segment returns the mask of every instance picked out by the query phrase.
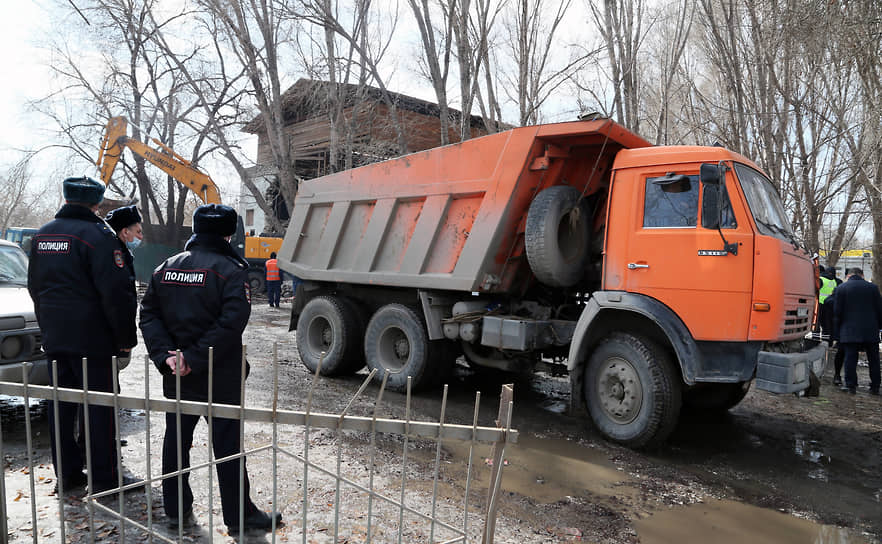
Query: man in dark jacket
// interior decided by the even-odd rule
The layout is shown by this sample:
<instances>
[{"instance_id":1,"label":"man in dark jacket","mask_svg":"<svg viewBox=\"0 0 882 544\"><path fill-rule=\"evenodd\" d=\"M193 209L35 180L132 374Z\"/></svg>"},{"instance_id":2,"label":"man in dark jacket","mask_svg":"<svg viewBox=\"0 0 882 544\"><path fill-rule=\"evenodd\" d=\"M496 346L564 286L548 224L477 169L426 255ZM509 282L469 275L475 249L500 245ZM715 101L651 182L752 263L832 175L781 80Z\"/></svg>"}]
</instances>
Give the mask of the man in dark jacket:
<instances>
[{"instance_id":1,"label":"man in dark jacket","mask_svg":"<svg viewBox=\"0 0 882 544\"><path fill-rule=\"evenodd\" d=\"M57 361L59 387L83 389L82 358L87 358L88 391L113 392L112 356L129 353L137 342L135 323L137 301L125 263L123 251L113 231L94 213L102 200L105 186L93 178L67 178L63 183L63 192L66 203L57 213L54 220L44 225L34 237L30 256L28 286L41 330L43 347L50 361ZM118 486L118 478L113 407L93 405L89 409L91 464L93 491L103 491ZM84 460L74 438L74 423L77 413L77 405L62 402L59 406L60 443L56 444L55 432L50 432L53 460L57 476L68 491L83 484L87 480L82 471ZM49 409L50 429L54 428L54 408ZM132 478L124 477L124 485L136 482Z\"/></svg>"},{"instance_id":2,"label":"man in dark jacket","mask_svg":"<svg viewBox=\"0 0 882 544\"><path fill-rule=\"evenodd\" d=\"M141 217L136 205L129 205L111 210L105 217L105 221L115 232L122 248L125 265L130 277L130 285L132 296L137 297L135 282L136 281L133 256L132 251L139 246L143 239ZM130 360L126 357L122 357L118 359L119 369L125 368Z\"/></svg>"},{"instance_id":3,"label":"man in dark jacket","mask_svg":"<svg viewBox=\"0 0 882 544\"><path fill-rule=\"evenodd\" d=\"M185 251L168 259L155 270L141 306L140 326L152 361L163 375L163 390L166 397L175 398L176 373L180 374L181 399L204 402L208 399L209 346L214 348L213 375L213 402L239 405L241 392L242 336L250 315L250 290L247 272L248 265L229 245L230 236L236 232L237 214L231 207L211 204L198 207L193 216L194 234L186 244ZM271 529L273 517L278 524L281 519L280 514L269 515L257 508L250 498L247 471L240 475L238 459L216 465L224 520L231 532L239 531L239 505L240 483L244 486L244 528ZM173 528L191 517L193 497L186 473L182 479L182 503L178 502L178 479L163 479L164 508ZM215 417L212 422L214 458L221 458L240 453L239 421ZM176 413L167 413L162 464L164 474L178 470ZM181 414L182 469L189 468L189 453L198 416ZM177 362L174 350L181 350L181 361Z\"/></svg>"},{"instance_id":4,"label":"man in dark jacket","mask_svg":"<svg viewBox=\"0 0 882 544\"><path fill-rule=\"evenodd\" d=\"M871 380L870 394L879 395L880 384L879 341L879 332L882 327L882 297L877 286L863 279L863 271L859 268L850 268L848 272L848 279L835 289L833 296L834 300L834 328L841 347L844 351L845 383L842 390L854 394L857 390L857 360L859 351L865 351L868 360Z\"/></svg>"}]
</instances>

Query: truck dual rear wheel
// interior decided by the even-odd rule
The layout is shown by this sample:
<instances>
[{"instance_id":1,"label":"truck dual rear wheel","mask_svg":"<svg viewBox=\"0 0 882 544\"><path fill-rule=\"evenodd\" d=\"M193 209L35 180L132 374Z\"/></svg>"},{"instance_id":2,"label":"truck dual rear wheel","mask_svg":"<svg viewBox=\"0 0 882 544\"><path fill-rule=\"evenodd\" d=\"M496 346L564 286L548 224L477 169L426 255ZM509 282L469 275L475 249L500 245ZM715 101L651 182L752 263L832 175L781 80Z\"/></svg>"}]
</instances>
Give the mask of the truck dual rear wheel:
<instances>
[{"instance_id":1,"label":"truck dual rear wheel","mask_svg":"<svg viewBox=\"0 0 882 544\"><path fill-rule=\"evenodd\" d=\"M321 363L320 375L325 376L333 376L349 374L355 372L365 365L361 347L361 341L363 334L363 327L353 302L338 296L320 296L312 299L306 304L299 317L296 335L298 349L301 360L313 374Z\"/></svg>"},{"instance_id":2,"label":"truck dual rear wheel","mask_svg":"<svg viewBox=\"0 0 882 544\"><path fill-rule=\"evenodd\" d=\"M584 275L590 255L590 219L584 207L580 205L581 194L578 189L568 186L552 186L541 191L531 203L528 212L525 233L525 247L530 267L537 279L544 284L557 287L569 287L578 283Z\"/></svg>"},{"instance_id":3,"label":"truck dual rear wheel","mask_svg":"<svg viewBox=\"0 0 882 544\"><path fill-rule=\"evenodd\" d=\"M614 333L601 342L590 357L584 380L583 391L591 419L600 432L609 439L630 447L648 447L663 442L673 430L678 420L681 404L681 391L680 380L666 352L646 338L624 333Z\"/></svg>"},{"instance_id":4,"label":"truck dual rear wheel","mask_svg":"<svg viewBox=\"0 0 882 544\"><path fill-rule=\"evenodd\" d=\"M408 377L412 377L412 388L416 390L431 385L435 378L432 355L427 331L422 316L414 309L401 304L394 303L383 306L375 312L368 325L365 334L365 355L368 367L378 371L374 378L380 383L387 374L387 388L400 392L406 391Z\"/></svg>"}]
</instances>

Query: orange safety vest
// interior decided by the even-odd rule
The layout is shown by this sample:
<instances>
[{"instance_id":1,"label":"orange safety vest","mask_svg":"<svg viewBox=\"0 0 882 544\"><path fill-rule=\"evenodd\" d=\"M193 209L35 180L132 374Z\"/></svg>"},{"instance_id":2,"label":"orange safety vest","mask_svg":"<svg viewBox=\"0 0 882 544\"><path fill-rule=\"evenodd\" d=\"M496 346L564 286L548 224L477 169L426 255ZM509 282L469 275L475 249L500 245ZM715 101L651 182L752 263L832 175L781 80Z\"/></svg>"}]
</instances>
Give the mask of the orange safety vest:
<instances>
[{"instance_id":1,"label":"orange safety vest","mask_svg":"<svg viewBox=\"0 0 882 544\"><path fill-rule=\"evenodd\" d=\"M280 273L278 265L276 259L270 259L265 262L266 272L266 281L280 281Z\"/></svg>"}]
</instances>

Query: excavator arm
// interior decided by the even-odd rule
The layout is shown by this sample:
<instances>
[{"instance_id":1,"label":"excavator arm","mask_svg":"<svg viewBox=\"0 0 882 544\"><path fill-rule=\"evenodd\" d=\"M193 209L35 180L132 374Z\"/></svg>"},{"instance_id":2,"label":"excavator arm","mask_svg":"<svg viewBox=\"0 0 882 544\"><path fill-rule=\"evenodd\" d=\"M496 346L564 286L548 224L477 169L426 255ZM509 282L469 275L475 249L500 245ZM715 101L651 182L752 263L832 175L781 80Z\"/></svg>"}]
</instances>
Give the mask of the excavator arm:
<instances>
[{"instance_id":1,"label":"excavator arm","mask_svg":"<svg viewBox=\"0 0 882 544\"><path fill-rule=\"evenodd\" d=\"M135 154L142 157L181 183L198 196L205 204L220 204L221 200L217 186L209 176L199 170L187 160L156 139L152 139L158 150L140 141L127 137L127 120L123 117L114 117L109 119L99 151L99 156L96 163L99 168L101 179L107 186L110 182L112 175L125 147Z\"/></svg>"},{"instance_id":2,"label":"excavator arm","mask_svg":"<svg viewBox=\"0 0 882 544\"><path fill-rule=\"evenodd\" d=\"M96 163L100 171L101 180L108 185L125 147L133 153L142 157L184 185L201 199L205 204L222 204L217 186L211 178L157 139L152 139L158 150L138 140L127 138L127 120L123 117L113 117L108 120ZM252 265L248 272L250 286L255 292L264 290L264 280L263 263L270 257L271 252L279 252L283 239L279 237L246 236L241 216L237 230L232 242L234 249L244 257Z\"/></svg>"}]
</instances>

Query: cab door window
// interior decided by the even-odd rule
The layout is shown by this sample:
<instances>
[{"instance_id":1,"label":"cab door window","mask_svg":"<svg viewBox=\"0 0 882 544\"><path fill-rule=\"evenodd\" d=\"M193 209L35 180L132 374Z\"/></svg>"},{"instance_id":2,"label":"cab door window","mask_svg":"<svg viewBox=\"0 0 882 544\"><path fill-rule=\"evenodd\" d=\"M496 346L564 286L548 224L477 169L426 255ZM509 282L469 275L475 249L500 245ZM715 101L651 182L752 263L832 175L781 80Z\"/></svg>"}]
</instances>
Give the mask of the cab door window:
<instances>
[{"instance_id":1,"label":"cab door window","mask_svg":"<svg viewBox=\"0 0 882 544\"><path fill-rule=\"evenodd\" d=\"M700 185L697 174L692 176L669 174L662 177L647 178L646 182L643 223L643 228L683 228L696 227L698 215L699 191Z\"/></svg>"}]
</instances>

